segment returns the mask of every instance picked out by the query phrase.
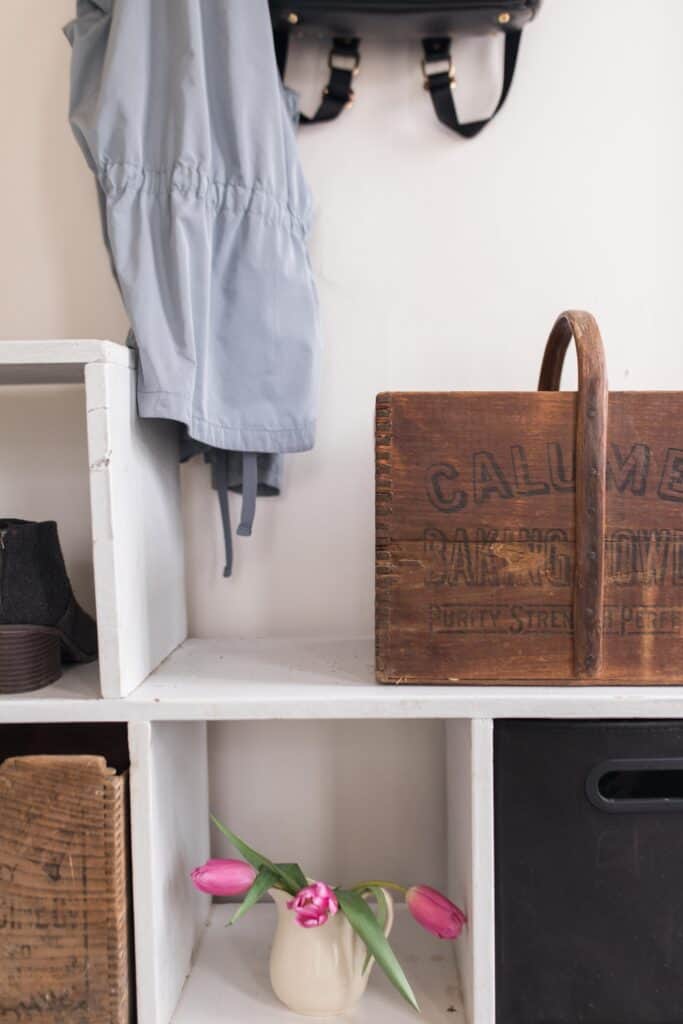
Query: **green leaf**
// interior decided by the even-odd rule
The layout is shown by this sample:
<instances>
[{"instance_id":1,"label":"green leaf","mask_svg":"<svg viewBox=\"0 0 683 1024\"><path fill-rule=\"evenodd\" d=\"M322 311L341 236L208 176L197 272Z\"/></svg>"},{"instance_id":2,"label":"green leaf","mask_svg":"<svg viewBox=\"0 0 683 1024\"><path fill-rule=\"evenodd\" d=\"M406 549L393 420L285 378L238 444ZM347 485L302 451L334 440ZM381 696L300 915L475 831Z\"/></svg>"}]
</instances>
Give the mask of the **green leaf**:
<instances>
[{"instance_id":1,"label":"green leaf","mask_svg":"<svg viewBox=\"0 0 683 1024\"><path fill-rule=\"evenodd\" d=\"M370 908L364 899L357 893L346 890L337 890L336 893L341 909L354 929L363 941L370 953L402 996L419 1013L419 1007L411 987L394 953Z\"/></svg>"},{"instance_id":2,"label":"green leaf","mask_svg":"<svg viewBox=\"0 0 683 1024\"><path fill-rule=\"evenodd\" d=\"M367 891L375 897L377 904L377 910L375 915L380 928L384 934L384 932L389 913L387 900L385 892L383 888L379 886L369 886ZM372 954L368 952L363 966L362 973L365 974L369 967L372 959Z\"/></svg>"},{"instance_id":3,"label":"green leaf","mask_svg":"<svg viewBox=\"0 0 683 1024\"><path fill-rule=\"evenodd\" d=\"M268 858L254 850L225 826L213 815L211 815L211 820L216 826L230 841L245 859L249 863L258 870L265 866L271 868L271 863Z\"/></svg>"},{"instance_id":4,"label":"green leaf","mask_svg":"<svg viewBox=\"0 0 683 1024\"><path fill-rule=\"evenodd\" d=\"M278 885L280 881L279 876L266 867L262 867L250 888L246 893L240 906L229 923L230 925L234 924L251 909L268 890L273 887Z\"/></svg>"},{"instance_id":5,"label":"green leaf","mask_svg":"<svg viewBox=\"0 0 683 1024\"><path fill-rule=\"evenodd\" d=\"M378 905L378 910L377 917L380 927L383 932L389 915L389 911L387 899L385 891L380 887L373 887L373 891L376 896Z\"/></svg>"},{"instance_id":6,"label":"green leaf","mask_svg":"<svg viewBox=\"0 0 683 1024\"><path fill-rule=\"evenodd\" d=\"M293 879L298 885L297 891L308 886L309 884L308 880L299 865L295 863L277 863L276 867Z\"/></svg>"},{"instance_id":7,"label":"green leaf","mask_svg":"<svg viewBox=\"0 0 683 1024\"><path fill-rule=\"evenodd\" d=\"M253 849L219 821L215 816L211 814L211 820L245 859L250 864L259 872L262 868L269 868L277 877L290 895L295 896L302 886L297 884L297 878L288 871L286 866L279 866L275 864L266 857Z\"/></svg>"}]
</instances>

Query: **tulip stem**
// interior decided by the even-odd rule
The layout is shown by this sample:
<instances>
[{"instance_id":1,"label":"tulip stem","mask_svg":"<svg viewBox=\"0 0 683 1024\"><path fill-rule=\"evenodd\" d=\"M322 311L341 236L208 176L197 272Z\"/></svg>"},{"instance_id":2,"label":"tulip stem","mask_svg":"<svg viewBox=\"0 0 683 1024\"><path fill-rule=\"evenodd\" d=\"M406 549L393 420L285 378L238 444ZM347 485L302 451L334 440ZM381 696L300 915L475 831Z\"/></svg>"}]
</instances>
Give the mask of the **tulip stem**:
<instances>
[{"instance_id":1,"label":"tulip stem","mask_svg":"<svg viewBox=\"0 0 683 1024\"><path fill-rule=\"evenodd\" d=\"M377 887L391 889L398 891L404 894L408 891L406 887L393 882L378 880L373 880L360 883L352 887L352 891L357 891L371 887Z\"/></svg>"}]
</instances>

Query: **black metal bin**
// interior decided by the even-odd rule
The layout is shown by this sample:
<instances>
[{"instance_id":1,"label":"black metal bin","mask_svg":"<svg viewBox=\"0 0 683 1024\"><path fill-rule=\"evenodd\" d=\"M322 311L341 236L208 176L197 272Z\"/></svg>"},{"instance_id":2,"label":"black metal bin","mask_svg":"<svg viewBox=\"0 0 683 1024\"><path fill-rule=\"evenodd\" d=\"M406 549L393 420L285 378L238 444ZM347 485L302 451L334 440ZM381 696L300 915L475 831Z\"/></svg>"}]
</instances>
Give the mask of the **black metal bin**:
<instances>
[{"instance_id":1,"label":"black metal bin","mask_svg":"<svg viewBox=\"0 0 683 1024\"><path fill-rule=\"evenodd\" d=\"M683 721L503 721L495 726L496 984L497 1024L683 1024Z\"/></svg>"}]
</instances>

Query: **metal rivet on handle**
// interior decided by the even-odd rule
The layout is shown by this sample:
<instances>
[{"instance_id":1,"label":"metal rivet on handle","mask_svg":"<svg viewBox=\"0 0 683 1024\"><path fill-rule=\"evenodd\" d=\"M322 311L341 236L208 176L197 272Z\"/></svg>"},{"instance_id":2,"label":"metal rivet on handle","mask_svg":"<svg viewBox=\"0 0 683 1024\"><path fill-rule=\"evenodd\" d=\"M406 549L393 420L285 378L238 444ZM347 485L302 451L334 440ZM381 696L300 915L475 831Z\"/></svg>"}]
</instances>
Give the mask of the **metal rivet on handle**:
<instances>
[{"instance_id":1,"label":"metal rivet on handle","mask_svg":"<svg viewBox=\"0 0 683 1024\"><path fill-rule=\"evenodd\" d=\"M294 12L290 12L287 17L288 22L293 25L298 24L299 20L299 15Z\"/></svg>"},{"instance_id":2,"label":"metal rivet on handle","mask_svg":"<svg viewBox=\"0 0 683 1024\"><path fill-rule=\"evenodd\" d=\"M498 16L498 20L499 24L504 25L508 24L511 19L510 13L506 12L501 12Z\"/></svg>"}]
</instances>

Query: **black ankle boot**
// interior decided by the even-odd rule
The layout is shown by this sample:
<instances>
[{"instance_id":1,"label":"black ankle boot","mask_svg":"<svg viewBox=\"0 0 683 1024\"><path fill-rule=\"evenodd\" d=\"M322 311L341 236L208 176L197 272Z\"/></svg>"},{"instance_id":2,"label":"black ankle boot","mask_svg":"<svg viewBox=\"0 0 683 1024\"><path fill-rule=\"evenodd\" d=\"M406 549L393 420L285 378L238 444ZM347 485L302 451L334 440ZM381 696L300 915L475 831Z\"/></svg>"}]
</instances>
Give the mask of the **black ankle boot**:
<instances>
[{"instance_id":1,"label":"black ankle boot","mask_svg":"<svg viewBox=\"0 0 683 1024\"><path fill-rule=\"evenodd\" d=\"M88 662L97 658L97 638L95 621L80 608L74 597L64 563L55 521L37 523L14 519L0 519L0 693L16 693L38 689L60 678L62 661Z\"/></svg>"}]
</instances>

